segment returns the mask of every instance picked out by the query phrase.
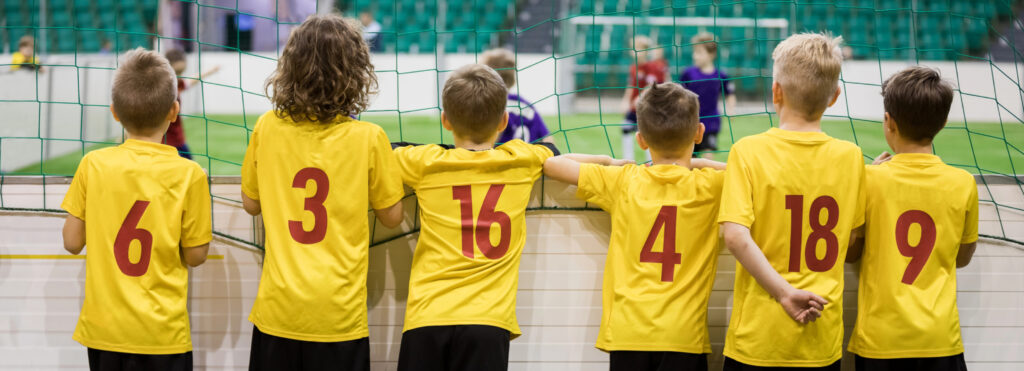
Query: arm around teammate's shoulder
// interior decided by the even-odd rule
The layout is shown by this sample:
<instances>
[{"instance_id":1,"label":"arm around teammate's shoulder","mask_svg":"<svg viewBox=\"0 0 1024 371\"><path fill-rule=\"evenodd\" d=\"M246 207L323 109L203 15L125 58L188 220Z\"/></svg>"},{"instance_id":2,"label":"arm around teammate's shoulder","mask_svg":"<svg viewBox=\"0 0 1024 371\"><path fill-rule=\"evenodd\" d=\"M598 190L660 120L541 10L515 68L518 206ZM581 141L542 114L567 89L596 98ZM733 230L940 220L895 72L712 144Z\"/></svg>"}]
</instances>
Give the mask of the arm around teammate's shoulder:
<instances>
[{"instance_id":1,"label":"arm around teammate's shoulder","mask_svg":"<svg viewBox=\"0 0 1024 371\"><path fill-rule=\"evenodd\" d=\"M589 163L610 166L620 166L632 163L634 161L615 159L606 155L597 155L577 154L571 153L548 158L544 163L544 174L549 177L570 184L578 185L581 165Z\"/></svg>"}]
</instances>

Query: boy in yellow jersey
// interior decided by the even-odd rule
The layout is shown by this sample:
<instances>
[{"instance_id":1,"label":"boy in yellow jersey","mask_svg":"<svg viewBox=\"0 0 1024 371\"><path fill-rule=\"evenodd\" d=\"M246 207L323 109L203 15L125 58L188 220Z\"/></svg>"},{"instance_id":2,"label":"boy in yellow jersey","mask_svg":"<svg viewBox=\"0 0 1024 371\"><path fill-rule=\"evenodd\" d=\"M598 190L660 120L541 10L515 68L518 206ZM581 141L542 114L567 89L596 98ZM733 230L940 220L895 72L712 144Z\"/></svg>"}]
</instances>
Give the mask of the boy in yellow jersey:
<instances>
[{"instance_id":1,"label":"boy in yellow jersey","mask_svg":"<svg viewBox=\"0 0 1024 371\"><path fill-rule=\"evenodd\" d=\"M957 306L957 288L956 269L967 265L973 255L978 237L978 203L977 186L971 174L943 163L940 158L932 154L931 141L945 125L953 98L953 89L935 70L923 67L910 67L893 75L882 84L885 113L883 124L886 139L895 156L880 165L867 167L866 241L852 245L846 260L852 262L859 259L863 248L859 287L857 321L848 349L856 355L856 370L966 370Z\"/></svg>"},{"instance_id":2,"label":"boy in yellow jersey","mask_svg":"<svg viewBox=\"0 0 1024 371\"><path fill-rule=\"evenodd\" d=\"M724 172L712 169L690 169L699 162L710 163L724 169L724 164L698 159L691 159L695 144L702 140L704 128L699 119L698 95L674 83L652 85L639 96L637 104L638 131L636 139L642 150L650 149L652 160L651 166L623 165L624 161L601 156L569 154L548 159L545 164L545 174L555 179L578 185L578 197L597 205L611 214L612 227L603 285L603 314L596 347L610 353L610 369L635 371L680 370L708 370L707 353L711 352L707 323L707 306L717 265L718 226L713 219L717 216Z\"/></svg>"},{"instance_id":3,"label":"boy in yellow jersey","mask_svg":"<svg viewBox=\"0 0 1024 371\"><path fill-rule=\"evenodd\" d=\"M520 335L515 313L519 263L525 240L525 211L534 182L541 176L543 162L554 154L554 147L547 143L532 145L516 139L495 148L494 143L507 124L506 100L507 88L498 73L485 65L473 64L457 69L446 82L442 94L443 104L442 125L453 133L454 149L437 145L408 146L397 148L396 153L404 182L415 190L419 204L421 229L413 258L404 328L398 364L398 370L506 370L508 365L509 340Z\"/></svg>"},{"instance_id":4,"label":"boy in yellow jersey","mask_svg":"<svg viewBox=\"0 0 1024 371\"><path fill-rule=\"evenodd\" d=\"M242 194L245 210L254 215L262 213L266 236L264 265L256 298L249 319L254 324L249 370L369 370L369 351L366 285L370 236L366 211L372 207L382 224L391 228L401 223L404 191L387 134L377 125L349 117L364 111L376 83L367 47L355 23L335 15L313 15L293 30L279 59L277 68L267 83L274 109L261 116L255 125L242 167Z\"/></svg>"},{"instance_id":5,"label":"boy in yellow jersey","mask_svg":"<svg viewBox=\"0 0 1024 371\"><path fill-rule=\"evenodd\" d=\"M206 174L197 163L180 158L174 148L160 143L165 131L178 114L174 73L166 59L155 52L136 49L127 53L116 72L112 86L111 114L124 126L127 138L120 146L91 151L82 158L61 207L69 213L63 231L65 250L77 255L87 246L84 301L73 339L87 347L90 370L192 370L192 347L187 309L188 266L198 266L205 261L212 236L210 198Z\"/></svg>"},{"instance_id":6,"label":"boy in yellow jersey","mask_svg":"<svg viewBox=\"0 0 1024 371\"><path fill-rule=\"evenodd\" d=\"M831 138L821 131L820 121L826 108L834 104L840 93L838 82L842 61L839 40L820 34L807 33L794 35L781 42L773 52L773 102L779 117L779 127L737 141L731 148L718 221L722 224L725 243L737 260L732 313L725 344L725 370L756 370L764 368L795 367L837 370L842 356L843 326L842 303L844 260L853 230L863 224L864 196L863 192L864 166L861 150L852 143Z\"/></svg>"}]
</instances>

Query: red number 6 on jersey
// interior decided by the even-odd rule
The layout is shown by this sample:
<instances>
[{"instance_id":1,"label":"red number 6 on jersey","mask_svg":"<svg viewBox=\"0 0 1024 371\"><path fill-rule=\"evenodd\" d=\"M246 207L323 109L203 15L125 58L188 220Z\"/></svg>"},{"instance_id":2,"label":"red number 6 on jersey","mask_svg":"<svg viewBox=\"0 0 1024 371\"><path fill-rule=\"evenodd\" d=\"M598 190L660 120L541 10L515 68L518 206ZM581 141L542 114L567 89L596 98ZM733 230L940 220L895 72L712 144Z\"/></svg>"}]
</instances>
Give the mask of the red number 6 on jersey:
<instances>
[{"instance_id":1,"label":"red number 6 on jersey","mask_svg":"<svg viewBox=\"0 0 1024 371\"><path fill-rule=\"evenodd\" d=\"M145 274L149 266L153 240L152 234L148 231L137 227L142 216L150 203L149 201L143 201L139 200L134 203L123 222L115 238L113 248L116 262L120 270L126 275L136 277ZM138 262L132 263L129 256L130 245L133 240L138 240L140 243L140 256Z\"/></svg>"},{"instance_id":2,"label":"red number 6 on jersey","mask_svg":"<svg viewBox=\"0 0 1024 371\"><path fill-rule=\"evenodd\" d=\"M316 191L314 195L307 197L304 201L304 210L311 212L314 217L314 223L312 230L306 231L303 227L303 222L300 220L289 220L289 230L292 237L295 241L304 244L312 244L320 242L325 238L327 229L327 211L324 206L329 190L329 183L327 174L319 168L307 167L297 172L293 180L292 187L305 189L309 180L316 182Z\"/></svg>"}]
</instances>

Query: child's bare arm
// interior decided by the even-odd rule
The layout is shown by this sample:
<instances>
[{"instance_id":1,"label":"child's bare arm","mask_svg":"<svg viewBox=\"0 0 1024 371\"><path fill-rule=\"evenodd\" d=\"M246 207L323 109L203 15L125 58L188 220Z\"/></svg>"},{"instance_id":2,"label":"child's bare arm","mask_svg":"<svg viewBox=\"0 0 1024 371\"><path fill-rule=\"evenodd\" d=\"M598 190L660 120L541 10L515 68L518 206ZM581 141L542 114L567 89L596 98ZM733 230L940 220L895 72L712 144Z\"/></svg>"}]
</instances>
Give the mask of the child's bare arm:
<instances>
[{"instance_id":1,"label":"child's bare arm","mask_svg":"<svg viewBox=\"0 0 1024 371\"><path fill-rule=\"evenodd\" d=\"M707 159L699 158L695 158L691 160L691 168L697 169L698 168L711 168L717 170L726 170L726 163Z\"/></svg>"},{"instance_id":2,"label":"child's bare arm","mask_svg":"<svg viewBox=\"0 0 1024 371\"><path fill-rule=\"evenodd\" d=\"M847 253L846 260L847 263L854 263L861 259L864 245L864 226L861 226L852 231L850 237L850 242Z\"/></svg>"},{"instance_id":3,"label":"child's bare arm","mask_svg":"<svg viewBox=\"0 0 1024 371\"><path fill-rule=\"evenodd\" d=\"M66 250L72 254L77 255L81 252L85 245L85 222L81 219L72 215L68 215L65 221L62 232L64 247Z\"/></svg>"},{"instance_id":4,"label":"child's bare arm","mask_svg":"<svg viewBox=\"0 0 1024 371\"><path fill-rule=\"evenodd\" d=\"M744 268L755 278L759 285L763 288L779 302L790 317L804 325L817 319L828 302L823 298L808 291L796 289L785 280L771 265L752 237L748 227L736 223L724 222L722 226L726 246Z\"/></svg>"},{"instance_id":5,"label":"child's bare arm","mask_svg":"<svg viewBox=\"0 0 1024 371\"><path fill-rule=\"evenodd\" d=\"M209 243L192 247L182 247L182 256L185 262L191 267L196 267L204 263L207 259L209 248Z\"/></svg>"},{"instance_id":6,"label":"child's bare arm","mask_svg":"<svg viewBox=\"0 0 1024 371\"><path fill-rule=\"evenodd\" d=\"M585 163L591 163L609 166L621 166L633 162L628 160L617 160L605 155L566 154L548 158L544 164L544 174L549 177L567 183L578 185L580 166Z\"/></svg>"},{"instance_id":7,"label":"child's bare arm","mask_svg":"<svg viewBox=\"0 0 1024 371\"><path fill-rule=\"evenodd\" d=\"M737 102L736 94L726 94L725 109L725 114L728 115L733 116L737 114L735 111Z\"/></svg>"},{"instance_id":8,"label":"child's bare arm","mask_svg":"<svg viewBox=\"0 0 1024 371\"><path fill-rule=\"evenodd\" d=\"M261 204L259 200L255 200L249 197L243 192L240 194L242 195L243 209L249 214L254 216L261 214Z\"/></svg>"},{"instance_id":9,"label":"child's bare arm","mask_svg":"<svg viewBox=\"0 0 1024 371\"><path fill-rule=\"evenodd\" d=\"M977 242L973 242L968 244L961 244L957 255L956 262L957 268L962 268L967 266L971 261L977 246Z\"/></svg>"},{"instance_id":10,"label":"child's bare arm","mask_svg":"<svg viewBox=\"0 0 1024 371\"><path fill-rule=\"evenodd\" d=\"M374 212L377 219L380 220L381 224L388 228L394 228L400 225L404 217L404 209L402 200L400 200L392 206L380 209L374 209Z\"/></svg>"}]
</instances>

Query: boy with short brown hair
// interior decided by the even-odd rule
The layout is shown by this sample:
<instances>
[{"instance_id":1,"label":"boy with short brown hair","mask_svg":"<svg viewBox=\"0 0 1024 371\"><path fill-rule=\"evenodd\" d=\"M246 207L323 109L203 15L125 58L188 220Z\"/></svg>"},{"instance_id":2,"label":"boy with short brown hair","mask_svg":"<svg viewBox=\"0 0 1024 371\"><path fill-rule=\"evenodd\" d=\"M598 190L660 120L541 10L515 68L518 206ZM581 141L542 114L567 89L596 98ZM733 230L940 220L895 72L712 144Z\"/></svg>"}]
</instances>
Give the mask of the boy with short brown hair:
<instances>
[{"instance_id":1,"label":"boy with short brown hair","mask_svg":"<svg viewBox=\"0 0 1024 371\"><path fill-rule=\"evenodd\" d=\"M692 158L694 146L702 140L704 128L699 119L698 97L676 83L654 84L640 95L636 104L638 123L637 141L641 148L650 150L652 161L651 166L641 166L603 156L568 154L550 158L545 163L545 175L578 186L577 196L606 210L611 216L612 228L603 284L603 313L596 348L610 352L610 370L707 370L711 348L707 324L707 307L717 266L718 250L718 226L714 219L718 212L724 173L718 170L696 168L704 165L723 169L724 164Z\"/></svg>"},{"instance_id":2,"label":"boy with short brown hair","mask_svg":"<svg viewBox=\"0 0 1024 371\"><path fill-rule=\"evenodd\" d=\"M541 175L543 161L556 153L550 144L532 145L516 139L494 148L499 133L507 126L508 116L505 107L507 88L499 75L491 67L475 64L458 68L446 82L442 94L442 125L453 133L454 146L428 145L399 147L395 150L404 182L416 192L420 213L421 229L413 258L404 328L398 365L398 370L504 370L508 368L509 340L520 335L515 313L519 261L525 242L525 211L534 184Z\"/></svg>"},{"instance_id":3,"label":"boy with short brown hair","mask_svg":"<svg viewBox=\"0 0 1024 371\"><path fill-rule=\"evenodd\" d=\"M957 269L966 266L974 253L978 236L978 192L974 177L966 171L947 165L932 153L932 140L945 125L954 95L952 86L943 80L936 70L924 67L910 67L893 75L882 84L885 113L883 126L886 139L895 155L882 154L873 166L867 166L866 238L851 246L846 261L853 262L859 259L863 248L863 261L860 266L857 320L848 350L856 355L856 370L966 370L957 303Z\"/></svg>"},{"instance_id":4,"label":"boy with short brown hair","mask_svg":"<svg viewBox=\"0 0 1024 371\"><path fill-rule=\"evenodd\" d=\"M198 266L205 261L212 236L210 200L206 174L198 164L178 157L174 148L159 143L178 110L173 72L166 59L154 52L137 49L127 53L113 80L111 112L126 130L127 138L120 146L91 151L82 158L62 206L68 213L63 232L65 249L76 255L87 245L91 247L86 259L85 298L73 338L88 347L90 368L94 370L120 369L126 363L150 370L192 370L192 348L187 307L188 266Z\"/></svg>"}]
</instances>

